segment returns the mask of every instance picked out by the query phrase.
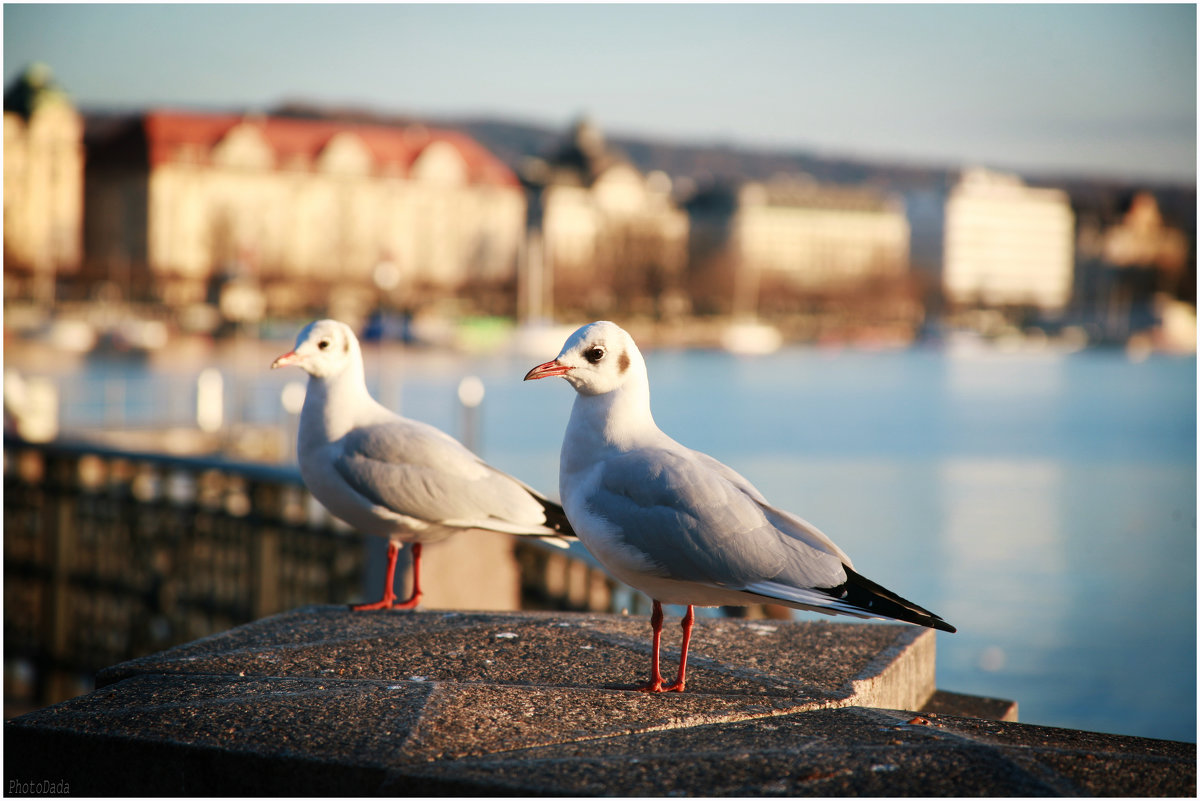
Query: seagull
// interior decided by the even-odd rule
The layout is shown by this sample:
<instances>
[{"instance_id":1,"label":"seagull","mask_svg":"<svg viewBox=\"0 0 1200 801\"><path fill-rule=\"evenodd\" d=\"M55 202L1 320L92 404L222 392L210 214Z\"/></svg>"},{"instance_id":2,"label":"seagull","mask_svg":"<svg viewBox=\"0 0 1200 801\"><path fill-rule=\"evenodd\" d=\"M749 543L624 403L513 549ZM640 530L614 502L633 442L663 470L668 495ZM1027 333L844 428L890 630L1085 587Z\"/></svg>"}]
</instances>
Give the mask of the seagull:
<instances>
[{"instance_id":1,"label":"seagull","mask_svg":"<svg viewBox=\"0 0 1200 801\"><path fill-rule=\"evenodd\" d=\"M399 416L373 399L366 386L361 348L351 327L329 318L310 323L298 334L294 349L276 358L271 369L293 365L310 374L300 417L297 448L302 478L310 492L333 514L362 533L385 537L389 541L384 595L380 601L351 607L355 610L415 609L421 598L419 573L422 544L440 541L459 531L482 530L535 537L565 548L574 534L560 506L516 479L488 465L458 441L433 426ZM411 598L398 603L393 584L401 544L412 543L413 587Z\"/></svg>"},{"instance_id":2,"label":"seagull","mask_svg":"<svg viewBox=\"0 0 1200 801\"><path fill-rule=\"evenodd\" d=\"M560 465L560 495L565 512L580 540L611 575L653 598L651 682L637 689L649 692L684 691L688 649L696 606L742 606L767 602L825 613L902 621L949 632L956 629L938 616L858 574L845 552L815 526L770 504L748 480L711 456L685 447L660 430L652 417L647 366L631 335L612 322L600 321L581 327L570 336L556 358L530 369L524 380L561 376L577 391L563 441ZM686 606L678 674L675 682L664 687L659 658L664 603Z\"/></svg>"}]
</instances>

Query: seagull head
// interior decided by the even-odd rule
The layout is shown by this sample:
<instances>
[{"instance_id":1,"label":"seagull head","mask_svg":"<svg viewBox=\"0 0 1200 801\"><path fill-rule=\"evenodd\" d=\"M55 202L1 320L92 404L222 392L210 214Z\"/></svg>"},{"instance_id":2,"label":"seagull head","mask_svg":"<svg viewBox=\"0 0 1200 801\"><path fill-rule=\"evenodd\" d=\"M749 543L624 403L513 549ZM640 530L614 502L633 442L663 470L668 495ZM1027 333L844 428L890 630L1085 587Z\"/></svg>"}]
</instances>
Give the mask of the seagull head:
<instances>
[{"instance_id":1,"label":"seagull head","mask_svg":"<svg viewBox=\"0 0 1200 801\"><path fill-rule=\"evenodd\" d=\"M644 379L646 373L645 362L631 336L616 324L605 320L582 326L569 337L556 359L534 367L525 375L525 380L538 379L553 376L563 376L580 395L600 395L615 391L637 377Z\"/></svg>"},{"instance_id":2,"label":"seagull head","mask_svg":"<svg viewBox=\"0 0 1200 801\"><path fill-rule=\"evenodd\" d=\"M361 364L361 352L355 335L350 327L344 323L330 319L311 322L298 334L294 349L278 357L271 365L272 369L292 365L299 367L314 377L327 378L339 375L356 360Z\"/></svg>"}]
</instances>

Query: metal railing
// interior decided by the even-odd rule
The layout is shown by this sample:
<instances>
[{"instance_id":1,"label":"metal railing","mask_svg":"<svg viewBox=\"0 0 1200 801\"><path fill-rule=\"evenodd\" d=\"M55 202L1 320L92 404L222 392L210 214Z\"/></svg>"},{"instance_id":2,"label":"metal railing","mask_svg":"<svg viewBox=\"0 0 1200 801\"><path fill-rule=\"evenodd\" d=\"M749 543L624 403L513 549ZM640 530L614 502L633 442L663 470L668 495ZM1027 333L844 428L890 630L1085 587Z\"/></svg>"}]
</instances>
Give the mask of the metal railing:
<instances>
[{"instance_id":1,"label":"metal railing","mask_svg":"<svg viewBox=\"0 0 1200 801\"><path fill-rule=\"evenodd\" d=\"M346 603L362 595L365 540L335 520L305 491L297 468L128 451L81 443L34 444L7 438L4 445L4 622L6 707L12 712L59 701L90 690L95 670L305 604ZM605 611L641 606L627 591L574 553L514 540L514 556L521 570L522 608Z\"/></svg>"}]
</instances>

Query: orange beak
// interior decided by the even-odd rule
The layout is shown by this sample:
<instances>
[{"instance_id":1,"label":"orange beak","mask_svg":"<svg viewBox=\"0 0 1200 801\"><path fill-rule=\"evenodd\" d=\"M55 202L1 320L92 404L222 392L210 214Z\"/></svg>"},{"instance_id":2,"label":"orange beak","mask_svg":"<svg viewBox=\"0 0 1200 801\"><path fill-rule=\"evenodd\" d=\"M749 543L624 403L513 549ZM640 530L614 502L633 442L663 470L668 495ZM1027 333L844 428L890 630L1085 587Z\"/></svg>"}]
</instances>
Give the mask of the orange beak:
<instances>
[{"instance_id":1,"label":"orange beak","mask_svg":"<svg viewBox=\"0 0 1200 801\"><path fill-rule=\"evenodd\" d=\"M271 365L271 369L275 369L281 367L293 364L303 358L294 351L290 351L278 357Z\"/></svg>"},{"instance_id":2,"label":"orange beak","mask_svg":"<svg viewBox=\"0 0 1200 801\"><path fill-rule=\"evenodd\" d=\"M524 380L531 380L554 376L561 376L566 374L573 368L569 366L562 364L556 360L554 360L539 365L531 369L524 378Z\"/></svg>"}]
</instances>

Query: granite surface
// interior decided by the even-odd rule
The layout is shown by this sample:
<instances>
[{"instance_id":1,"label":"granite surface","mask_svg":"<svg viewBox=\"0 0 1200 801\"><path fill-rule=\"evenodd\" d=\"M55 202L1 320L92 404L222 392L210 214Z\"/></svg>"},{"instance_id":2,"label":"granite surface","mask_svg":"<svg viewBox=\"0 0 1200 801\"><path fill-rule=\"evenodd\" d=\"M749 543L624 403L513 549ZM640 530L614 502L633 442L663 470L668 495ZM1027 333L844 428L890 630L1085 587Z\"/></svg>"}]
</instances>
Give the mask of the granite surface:
<instances>
[{"instance_id":1,"label":"granite surface","mask_svg":"<svg viewBox=\"0 0 1200 801\"><path fill-rule=\"evenodd\" d=\"M650 628L645 618L567 613L350 612L343 607L305 607L101 671L93 693L13 719L5 725L5 787L17 789L61 781L76 795L854 795L1195 795L1195 745L1018 724L1013 703L938 691L933 670L936 638L932 631L899 625L699 619L693 636L686 693L649 695L633 689L648 673ZM678 627L664 630L664 673L671 676L678 653Z\"/></svg>"}]
</instances>

